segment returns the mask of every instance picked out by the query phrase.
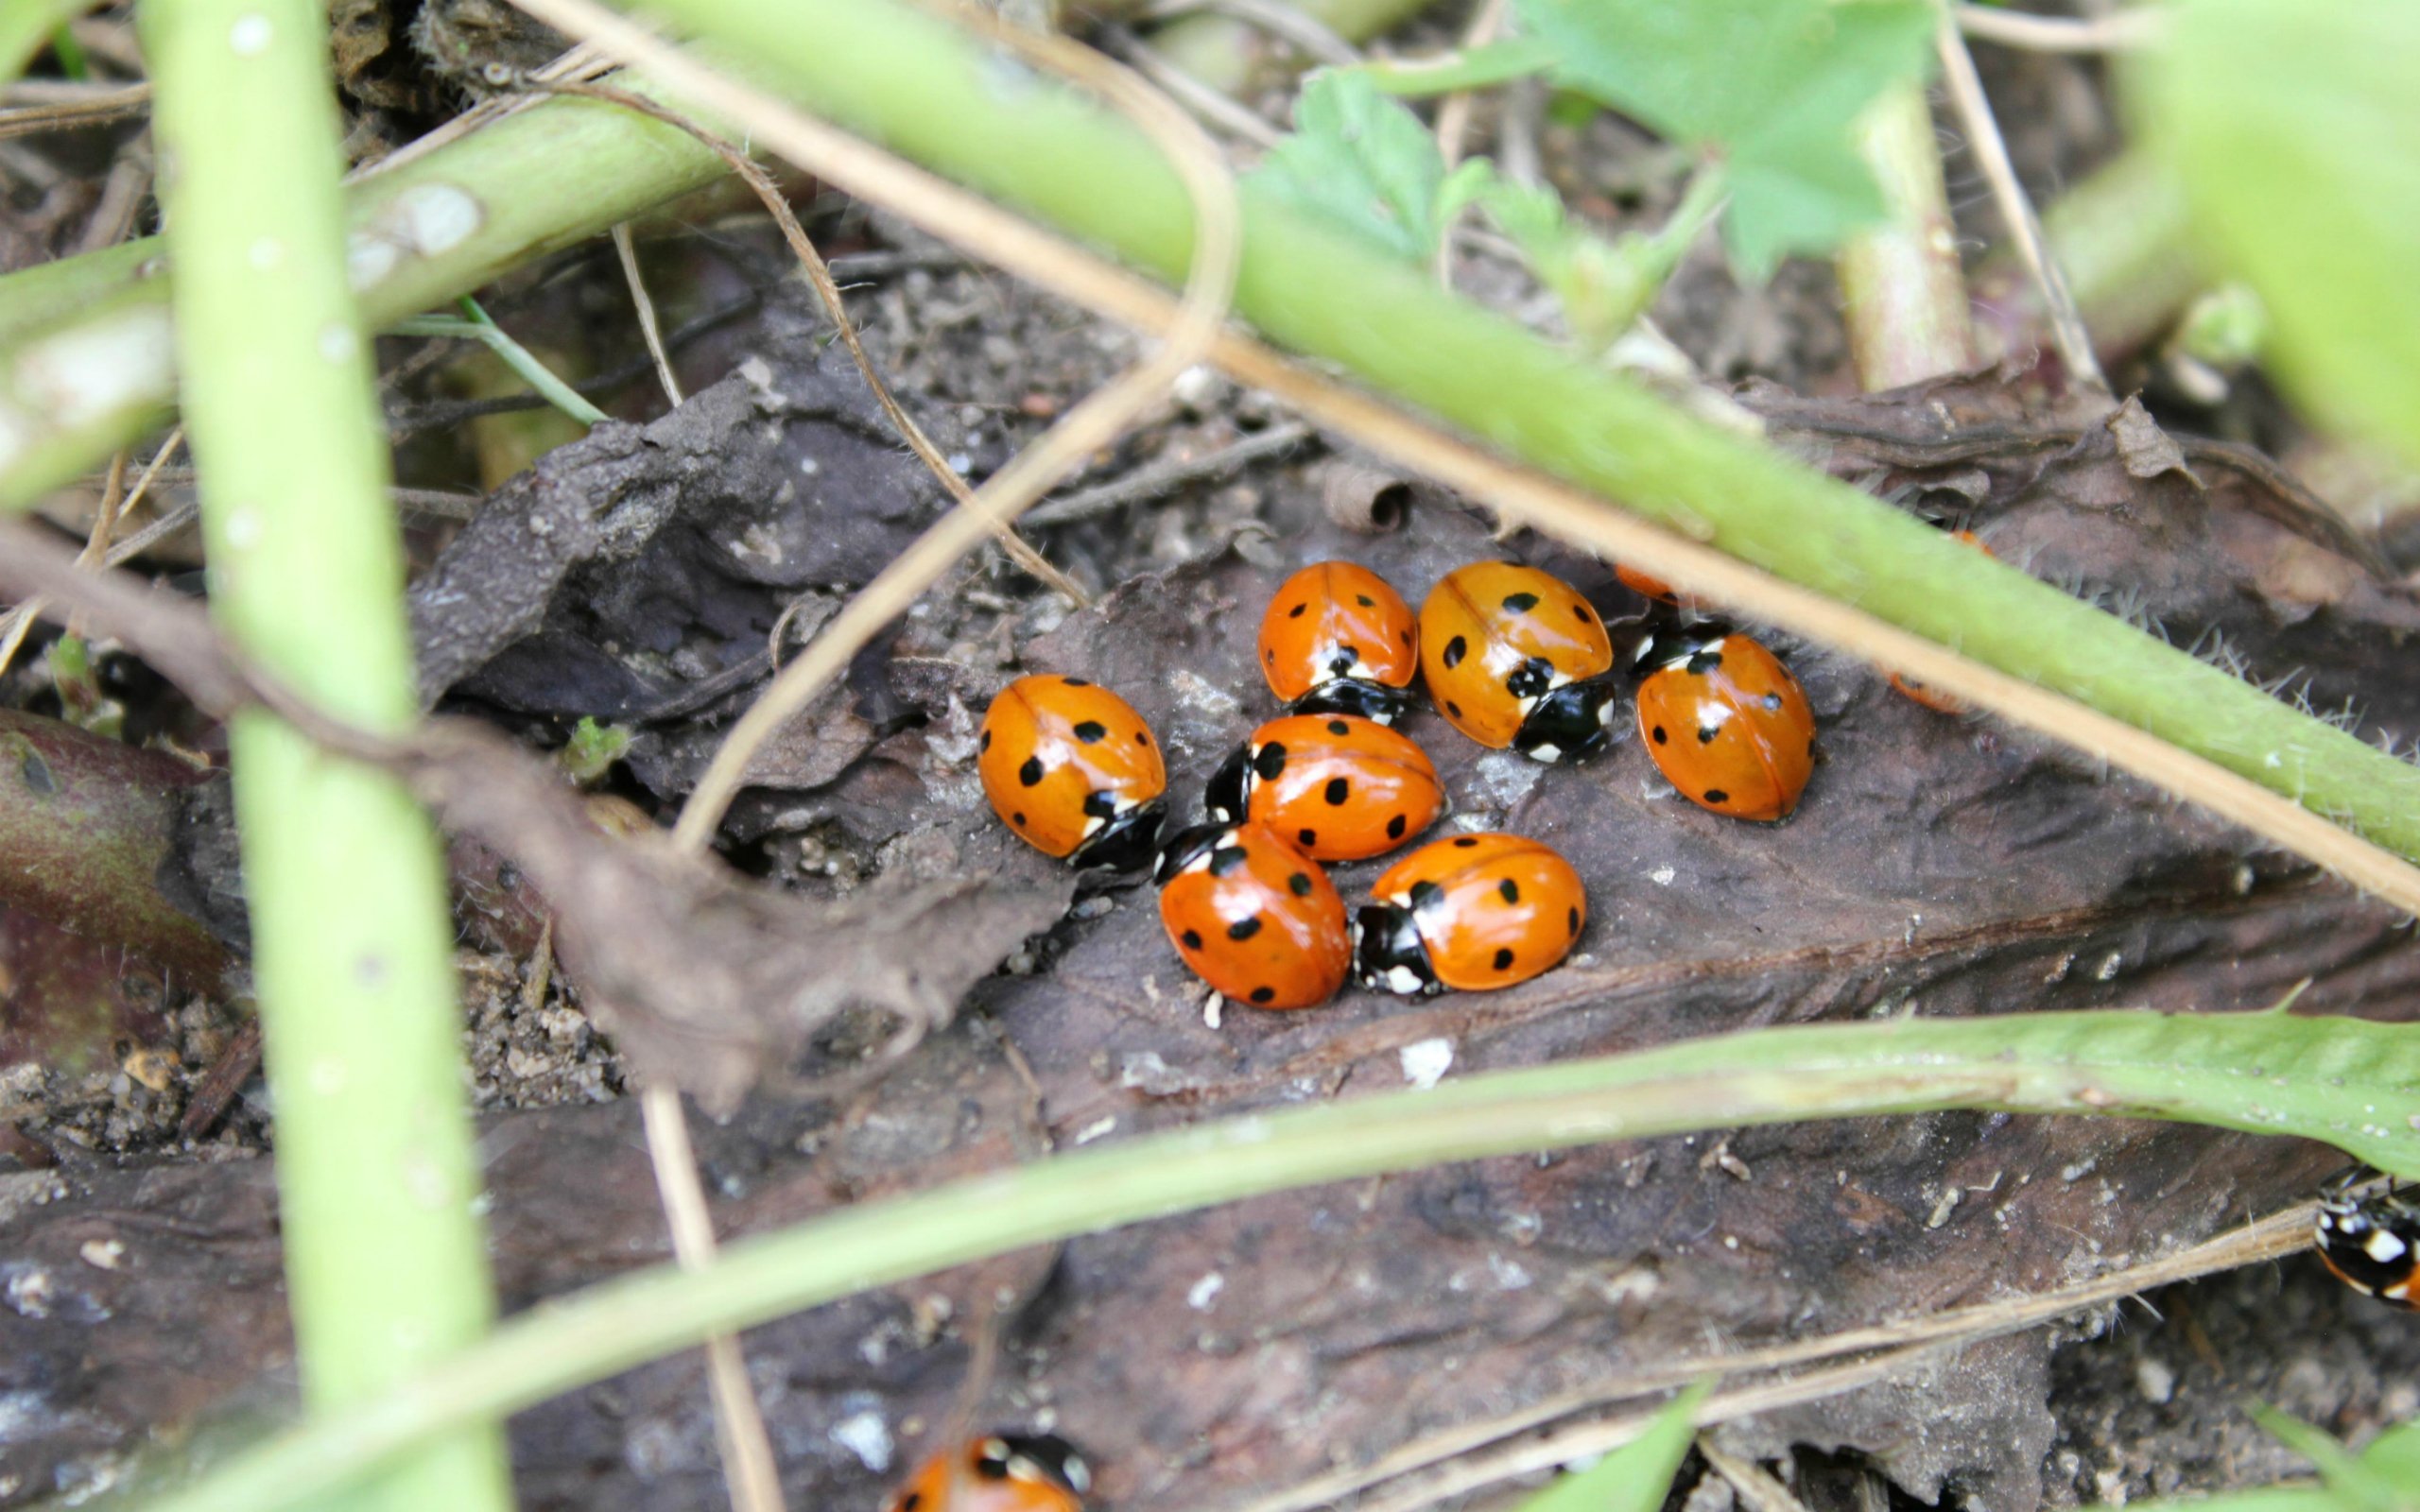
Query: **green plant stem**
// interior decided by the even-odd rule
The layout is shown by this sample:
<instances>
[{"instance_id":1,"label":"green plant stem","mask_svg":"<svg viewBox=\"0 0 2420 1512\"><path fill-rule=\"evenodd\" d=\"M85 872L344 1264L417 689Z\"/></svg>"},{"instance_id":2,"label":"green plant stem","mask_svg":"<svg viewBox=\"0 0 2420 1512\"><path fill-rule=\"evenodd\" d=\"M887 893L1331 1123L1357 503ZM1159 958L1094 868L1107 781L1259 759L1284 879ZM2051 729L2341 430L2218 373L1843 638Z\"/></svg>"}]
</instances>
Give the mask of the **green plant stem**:
<instances>
[{"instance_id":1,"label":"green plant stem","mask_svg":"<svg viewBox=\"0 0 2420 1512\"><path fill-rule=\"evenodd\" d=\"M2420 858L2420 771L2051 587L1963 546L1890 506L1707 422L1429 283L1418 269L1310 221L1247 185L1245 253L1235 303L1265 334L1461 426L1494 445L1701 541L2101 710L2272 788L2408 857ZM731 48L814 110L1172 280L1184 267L1190 233L1190 203L1157 150L1125 122L1047 83L1004 90L989 54L945 24L891 0L656 0L652 11Z\"/></svg>"},{"instance_id":2,"label":"green plant stem","mask_svg":"<svg viewBox=\"0 0 2420 1512\"><path fill-rule=\"evenodd\" d=\"M1852 356L1861 387L1872 393L1972 369L1977 362L1968 300L1932 117L1920 83L1894 85L1867 109L1857 126L1860 156L1875 175L1886 206L1883 223L1854 235L1835 256Z\"/></svg>"},{"instance_id":3,"label":"green plant stem","mask_svg":"<svg viewBox=\"0 0 2420 1512\"><path fill-rule=\"evenodd\" d=\"M337 118L325 71L327 39L318 0L147 0L139 21L156 81L155 129L175 172L166 180L187 428L199 476L213 613L242 650L337 717L390 731L417 721L413 663L401 598L403 572L365 336L348 281ZM317 1412L352 1407L483 1336L493 1314L466 1101L441 853L430 822L392 779L320 752L291 728L257 713L233 722L231 752L259 1004L275 1108L283 1242L305 1401ZM381 1506L509 1509L509 1472L497 1427L474 1422L395 1464L377 1488Z\"/></svg>"},{"instance_id":4,"label":"green plant stem","mask_svg":"<svg viewBox=\"0 0 2420 1512\"><path fill-rule=\"evenodd\" d=\"M720 160L683 132L610 104L569 97L533 107L350 188L345 202L349 260L364 320L374 330L469 293L506 269L580 241L711 181L726 171ZM22 507L164 419L175 396L164 280L143 276L162 249L155 238L0 278L0 507Z\"/></svg>"},{"instance_id":5,"label":"green plant stem","mask_svg":"<svg viewBox=\"0 0 2420 1512\"><path fill-rule=\"evenodd\" d=\"M2387 1170L2420 1173L2420 1026L2260 1014L2182 1015L2101 1011L1788 1028L1687 1041L1636 1054L1476 1075L1431 1088L1229 1120L1101 1146L884 1201L729 1246L714 1266L685 1273L665 1266L602 1284L503 1325L492 1338L364 1407L308 1425L240 1458L185 1491L155 1501L149 1512L271 1512L322 1496L429 1435L515 1410L687 1345L856 1292L1011 1250L1267 1193L1475 1159L1745 1125L1954 1108L2172 1118L2326 1140Z\"/></svg>"},{"instance_id":6,"label":"green plant stem","mask_svg":"<svg viewBox=\"0 0 2420 1512\"><path fill-rule=\"evenodd\" d=\"M465 312L464 318L417 317L399 321L389 328L391 334L423 336L440 336L478 341L558 410L585 425L593 425L609 418L496 324L475 300L467 296L458 301Z\"/></svg>"},{"instance_id":7,"label":"green plant stem","mask_svg":"<svg viewBox=\"0 0 2420 1512\"><path fill-rule=\"evenodd\" d=\"M43 46L51 43L74 18L94 8L100 0L9 0L0 6L0 85L13 82Z\"/></svg>"}]
</instances>

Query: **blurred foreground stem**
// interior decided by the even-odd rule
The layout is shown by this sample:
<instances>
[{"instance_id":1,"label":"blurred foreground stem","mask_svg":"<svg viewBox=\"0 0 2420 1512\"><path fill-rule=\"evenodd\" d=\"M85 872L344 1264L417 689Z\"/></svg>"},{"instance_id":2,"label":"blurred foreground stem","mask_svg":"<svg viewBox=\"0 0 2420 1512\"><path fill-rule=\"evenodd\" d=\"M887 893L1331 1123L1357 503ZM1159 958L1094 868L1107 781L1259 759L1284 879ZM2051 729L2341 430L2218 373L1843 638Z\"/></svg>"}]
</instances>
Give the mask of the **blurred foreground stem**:
<instances>
[{"instance_id":1,"label":"blurred foreground stem","mask_svg":"<svg viewBox=\"0 0 2420 1512\"><path fill-rule=\"evenodd\" d=\"M191 446L199 469L213 612L241 649L333 714L376 730L407 728L418 714L401 594L403 576L365 337L348 282L336 115L328 88L323 9L314 0L146 0L140 25L154 71L175 267L174 321ZM321 752L286 726L253 712L231 729L233 773L274 1114L284 1248L306 1404L315 1414L354 1405L482 1338L493 1315L465 1099L452 948L440 850L428 819L391 779ZM500 1430L476 1422L399 1459L374 1489L382 1507L477 1512L511 1505Z\"/></svg>"}]
</instances>

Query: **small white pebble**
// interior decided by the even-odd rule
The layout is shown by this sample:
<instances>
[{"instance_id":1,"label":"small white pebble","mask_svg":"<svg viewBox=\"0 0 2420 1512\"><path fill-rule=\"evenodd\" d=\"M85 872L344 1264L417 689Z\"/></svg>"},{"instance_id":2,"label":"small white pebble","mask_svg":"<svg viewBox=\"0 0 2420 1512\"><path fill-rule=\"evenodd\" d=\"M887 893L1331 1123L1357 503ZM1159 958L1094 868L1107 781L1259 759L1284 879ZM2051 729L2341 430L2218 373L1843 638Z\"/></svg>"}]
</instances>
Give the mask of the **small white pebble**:
<instances>
[{"instance_id":1,"label":"small white pebble","mask_svg":"<svg viewBox=\"0 0 2420 1512\"><path fill-rule=\"evenodd\" d=\"M1650 880L1659 885L1670 885L1676 877L1676 869L1668 865L1655 868L1650 874Z\"/></svg>"},{"instance_id":2,"label":"small white pebble","mask_svg":"<svg viewBox=\"0 0 2420 1512\"><path fill-rule=\"evenodd\" d=\"M1224 1287L1226 1280L1220 1272L1213 1271L1202 1275L1187 1292L1187 1305L1195 1311L1207 1311Z\"/></svg>"},{"instance_id":3,"label":"small white pebble","mask_svg":"<svg viewBox=\"0 0 2420 1512\"><path fill-rule=\"evenodd\" d=\"M104 1240L86 1240L78 1248L79 1257L87 1263L96 1268L108 1271L117 1270L125 1254L125 1245L114 1238Z\"/></svg>"},{"instance_id":4,"label":"small white pebble","mask_svg":"<svg viewBox=\"0 0 2420 1512\"><path fill-rule=\"evenodd\" d=\"M2165 1404L2170 1401L2174 1394L2175 1377L2172 1368L2157 1359L2146 1356L2136 1361L2135 1375L2138 1391L2147 1400L2154 1403Z\"/></svg>"},{"instance_id":5,"label":"small white pebble","mask_svg":"<svg viewBox=\"0 0 2420 1512\"><path fill-rule=\"evenodd\" d=\"M1411 1088L1425 1090L1436 1086L1452 1064L1456 1055L1452 1042L1444 1038L1432 1038L1405 1046L1398 1052L1405 1080Z\"/></svg>"}]
</instances>

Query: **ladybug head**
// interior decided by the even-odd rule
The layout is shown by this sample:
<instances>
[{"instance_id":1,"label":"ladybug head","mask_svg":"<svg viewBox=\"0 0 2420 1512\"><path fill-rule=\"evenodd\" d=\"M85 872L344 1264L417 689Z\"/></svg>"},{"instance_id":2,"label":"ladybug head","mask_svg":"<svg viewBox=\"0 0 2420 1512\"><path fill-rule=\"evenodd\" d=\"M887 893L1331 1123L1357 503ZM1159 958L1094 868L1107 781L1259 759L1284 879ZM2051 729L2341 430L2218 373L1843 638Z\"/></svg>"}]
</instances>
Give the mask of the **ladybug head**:
<instances>
[{"instance_id":1,"label":"ladybug head","mask_svg":"<svg viewBox=\"0 0 2420 1512\"><path fill-rule=\"evenodd\" d=\"M1080 868L1106 868L1122 873L1147 868L1157 851L1167 812L1165 800L1155 799L1149 802L1115 811L1069 855L1070 863Z\"/></svg>"},{"instance_id":2,"label":"ladybug head","mask_svg":"<svg viewBox=\"0 0 2420 1512\"><path fill-rule=\"evenodd\" d=\"M1153 880L1160 885L1165 885L1206 855L1232 831L1230 825L1215 822L1186 828L1168 837L1162 847Z\"/></svg>"},{"instance_id":3,"label":"ladybug head","mask_svg":"<svg viewBox=\"0 0 2420 1512\"><path fill-rule=\"evenodd\" d=\"M1237 823L1246 816L1253 778L1251 767L1252 748L1248 742L1239 745L1213 774L1204 787L1204 810L1212 819L1224 823Z\"/></svg>"},{"instance_id":4,"label":"ladybug head","mask_svg":"<svg viewBox=\"0 0 2420 1512\"><path fill-rule=\"evenodd\" d=\"M1534 759L1548 763L1566 763L1583 760L1604 749L1611 740L1611 727L1616 705L1615 685L1611 677L1599 677L1564 684L1545 694L1531 707L1512 739L1513 747Z\"/></svg>"},{"instance_id":5,"label":"ladybug head","mask_svg":"<svg viewBox=\"0 0 2420 1512\"><path fill-rule=\"evenodd\" d=\"M1730 625L1722 621L1707 619L1685 623L1672 619L1656 626L1641 642L1632 662L1634 673L1643 676L1701 656L1735 632Z\"/></svg>"},{"instance_id":6,"label":"ladybug head","mask_svg":"<svg viewBox=\"0 0 2420 1512\"><path fill-rule=\"evenodd\" d=\"M1294 713L1331 713L1363 717L1382 725L1392 726L1409 708L1412 700L1409 689L1387 686L1365 679L1348 677L1330 679L1303 695L1288 707Z\"/></svg>"},{"instance_id":7,"label":"ladybug head","mask_svg":"<svg viewBox=\"0 0 2420 1512\"><path fill-rule=\"evenodd\" d=\"M1089 1467L1080 1452L1064 1439L1051 1435L996 1434L977 1441L973 1448L976 1477L984 1481L1019 1480L1047 1484L1079 1494L1090 1487Z\"/></svg>"},{"instance_id":8,"label":"ladybug head","mask_svg":"<svg viewBox=\"0 0 2420 1512\"><path fill-rule=\"evenodd\" d=\"M1436 994L1442 990L1410 909L1392 903L1362 906L1352 925L1355 969L1357 979L1367 988L1409 996Z\"/></svg>"}]
</instances>

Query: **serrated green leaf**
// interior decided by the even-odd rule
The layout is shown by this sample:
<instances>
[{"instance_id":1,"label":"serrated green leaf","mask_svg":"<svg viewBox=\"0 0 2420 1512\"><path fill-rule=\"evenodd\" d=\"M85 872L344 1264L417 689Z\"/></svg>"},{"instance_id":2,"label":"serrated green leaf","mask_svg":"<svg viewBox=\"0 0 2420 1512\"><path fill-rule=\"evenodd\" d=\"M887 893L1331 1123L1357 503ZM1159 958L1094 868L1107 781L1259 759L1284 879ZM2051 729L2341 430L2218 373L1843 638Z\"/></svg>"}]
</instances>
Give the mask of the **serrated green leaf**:
<instances>
[{"instance_id":1,"label":"serrated green leaf","mask_svg":"<svg viewBox=\"0 0 2420 1512\"><path fill-rule=\"evenodd\" d=\"M1851 124L1887 85L1923 74L1936 12L1927 0L1726 0L1682 4L1662 0L1519 0L1527 29L1555 48L1557 81L1586 93L1668 138L1721 159L1733 196L1724 220L1725 243L1741 276L1760 281L1789 252L1830 250L1847 232L1880 215L1880 195L1858 153Z\"/></svg>"},{"instance_id":2,"label":"serrated green leaf","mask_svg":"<svg viewBox=\"0 0 2420 1512\"><path fill-rule=\"evenodd\" d=\"M1561 1477L1543 1491L1521 1503L1518 1512L1655 1512L1665 1502L1684 1458L1695 1440L1695 1412L1711 1389L1711 1383L1700 1383L1668 1403L1640 1437L1603 1457L1588 1469Z\"/></svg>"},{"instance_id":3,"label":"serrated green leaf","mask_svg":"<svg viewBox=\"0 0 2420 1512\"><path fill-rule=\"evenodd\" d=\"M2420 303L2411 294L2420 254L2420 6L2357 0L2201 0L2172 9L2163 45L2150 51L2131 81L2146 138L2178 173L2204 240L2196 253L2241 278L2259 295L2273 323L2267 358L2296 401L2334 425L2398 450L2405 462L2420 466Z\"/></svg>"},{"instance_id":4,"label":"serrated green leaf","mask_svg":"<svg viewBox=\"0 0 2420 1512\"><path fill-rule=\"evenodd\" d=\"M1295 132L1273 146L1253 178L1298 207L1328 219L1409 260L1424 260L1435 255L1450 208L1468 201L1488 171L1476 161L1456 171L1449 202L1447 171L1432 136L1415 115L1357 69L1316 73L1305 82L1295 107Z\"/></svg>"}]
</instances>

